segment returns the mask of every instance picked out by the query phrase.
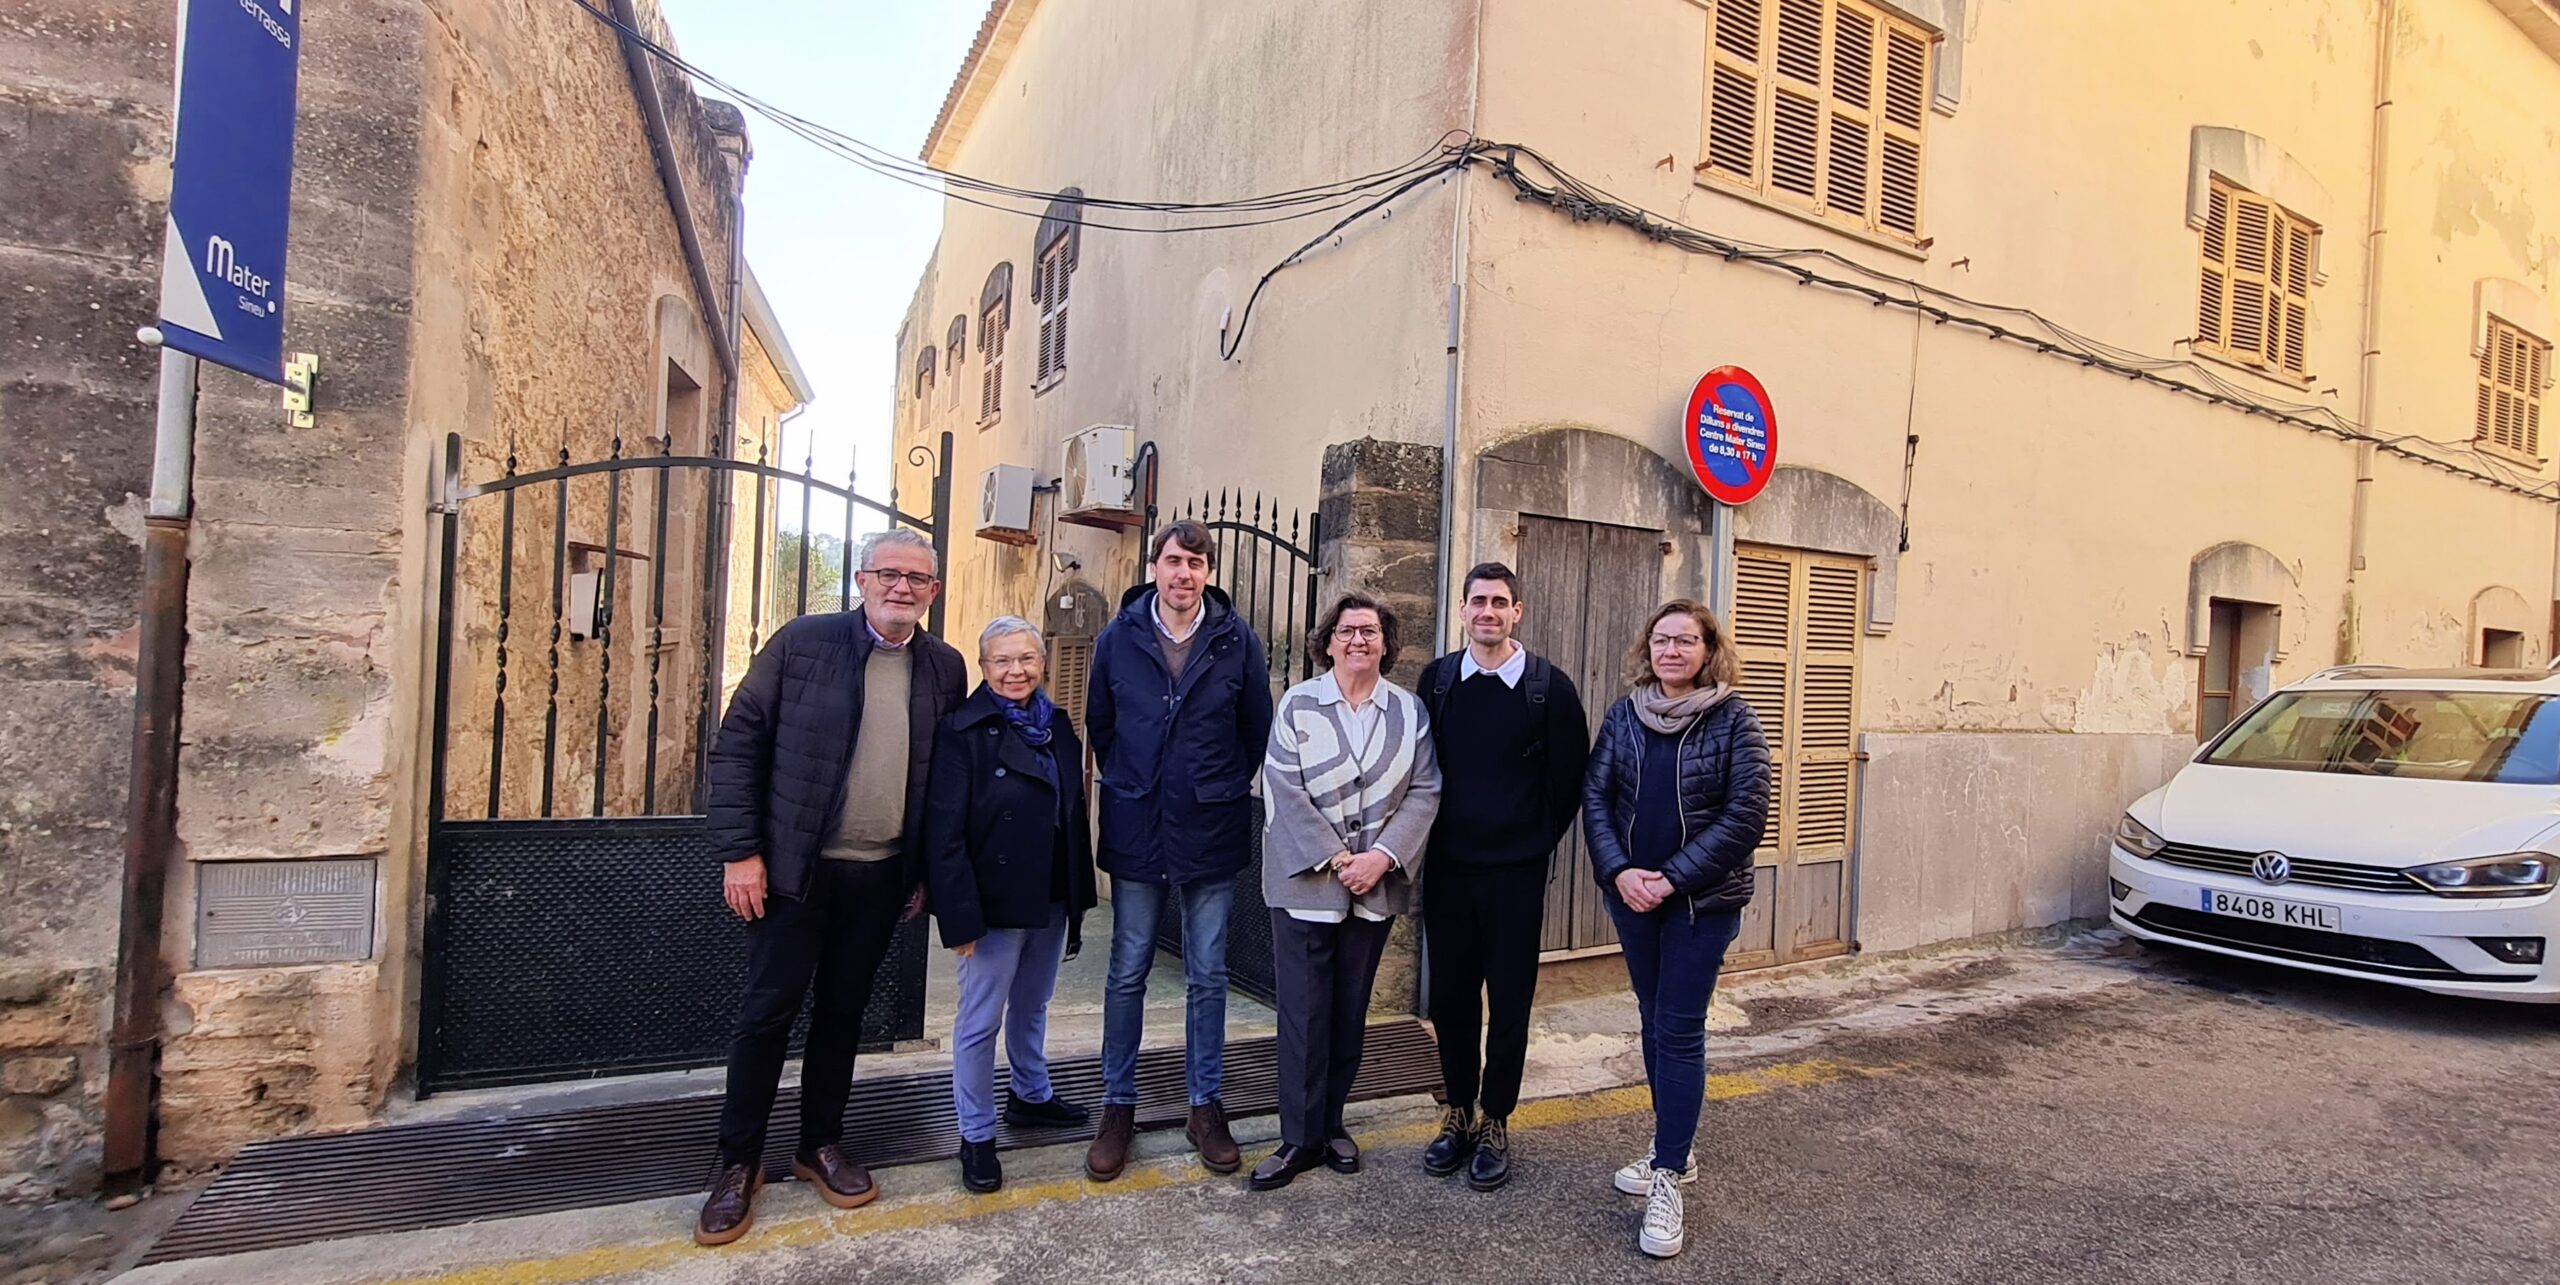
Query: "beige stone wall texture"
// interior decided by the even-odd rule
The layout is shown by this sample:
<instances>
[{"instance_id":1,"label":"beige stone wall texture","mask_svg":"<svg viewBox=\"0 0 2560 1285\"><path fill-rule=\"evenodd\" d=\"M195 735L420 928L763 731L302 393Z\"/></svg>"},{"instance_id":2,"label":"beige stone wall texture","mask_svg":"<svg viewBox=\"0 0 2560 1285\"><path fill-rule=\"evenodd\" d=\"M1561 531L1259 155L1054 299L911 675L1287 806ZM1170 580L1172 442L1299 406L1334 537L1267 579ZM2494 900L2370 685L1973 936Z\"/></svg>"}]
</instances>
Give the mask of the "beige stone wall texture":
<instances>
[{"instance_id":1,"label":"beige stone wall texture","mask_svg":"<svg viewBox=\"0 0 2560 1285\"><path fill-rule=\"evenodd\" d=\"M415 424L431 450L451 431L464 435L463 476L473 482L521 472L623 455L709 453L722 383L711 328L721 322L698 306L620 53L610 31L570 5L450 3L429 61L421 171ZM513 578L506 617L502 816L541 815L546 738L555 742L549 779L554 813L583 814L594 808L599 704L603 706L606 808L637 811L646 790L651 679L657 684L657 797L688 799L706 650L703 557L717 477L690 469L624 473L618 528L606 511L614 489L604 475L573 479L566 500L570 572L602 569L609 526L615 550L612 626L603 638L554 637L553 552L562 498L547 485L515 493ZM448 803L454 815L485 815L500 669L499 566L508 523L500 499L465 504L452 707L455 724ZM679 77L658 76L714 285L725 287L731 235L729 197L740 180L699 102ZM662 549L656 530L660 486L666 487L667 531Z\"/></svg>"},{"instance_id":2,"label":"beige stone wall texture","mask_svg":"<svg viewBox=\"0 0 2560 1285\"><path fill-rule=\"evenodd\" d=\"M1940 31L1941 96L1927 116L1921 245L1886 245L1702 178L1711 2L1505 0L1406 7L1390 20L1319 3L1205 16L1156 5L1073 9L1001 4L949 164L976 175L1093 191L1221 195L1359 172L1351 158L1393 154L1425 118L1530 145L1620 199L1736 241L1805 250L1794 262L1907 295L1897 279L2030 310L2119 350L2180 360L2196 335L2198 234L2186 198L2199 163L2232 167L2321 226L2302 386L2216 363L2162 370L2317 414L2362 415L2411 452L2513 484L2495 485L2382 452L2367 493L2363 566L2349 565L2359 451L2348 443L1738 261L1696 254L1514 197L1486 167L1457 193L1425 192L1271 284L1240 364L1203 358L1236 285L1259 273L1262 232L1174 241L1088 234L1076 283L1071 371L1019 427L1023 377L1009 370L1004 417L978 429L974 380L896 393L901 443L952 426L961 437L960 496L995 459L1040 465L1068 424L1125 407L1165 452L1168 501L1229 480L1292 495L1326 443L1359 436L1437 443L1447 218L1465 212L1453 569L1511 546L1471 505L1485 452L1575 429L1631 440L1685 472L1680 420L1693 383L1714 365L1747 366L1776 398L1783 461L1824 479L1765 506L1843 495L1910 527L1907 553L1885 545L1876 583L1895 592L1862 641L1860 725L1877 757L1865 796L1862 923L1871 944L1905 945L2095 914L2100 836L2121 805L2169 774L2195 739L2201 662L2189 603L2199 558L2233 543L2280 572L2278 683L2343 658L2433 666L2472 659L2484 618L2523 620L2528 661L2552 657L2555 519L2548 460L2500 458L2469 440L2482 282L2555 311L2560 209L2560 18L2489 0L2401 0L2390 33L2393 76L2371 385L2364 364L2377 12L2372 0L2046 4L2015 0L1900 0L1885 7ZM954 203L902 338L902 371L1003 257L1016 263L1015 365L1029 345L1028 230ZM1049 582L1044 560L963 536L955 627L1039 597ZM1306 69L1267 33L1284 24L1314 46L1354 35L1403 56L1347 118L1335 109L1345 71ZM1185 95L1209 80L1232 111L1290 96L1292 129L1235 137L1184 111ZM1128 541L1062 535L1100 584L1128 583ZM1154 135L1074 130L1084 107L1135 103ZM1835 514L1755 511L1754 528L1818 533ZM1564 496L1644 493L1641 471L1553 488ZM1161 180L1104 183L1139 148ZM1546 516L1615 521L1607 501ZM2252 140L2197 150L2199 129ZM2022 329L2019 314L1944 305Z\"/></svg>"},{"instance_id":3,"label":"beige stone wall texture","mask_svg":"<svg viewBox=\"0 0 2560 1285\"><path fill-rule=\"evenodd\" d=\"M254 1136L363 1121L397 1077L412 1032L431 674L429 477L448 432L463 435L466 479L497 477L512 444L527 468L624 449L706 451L722 384L703 310L694 295L616 41L575 7L524 0L346 0L306 14L290 254L288 347L321 356L316 425L289 428L270 387L206 366L200 400L179 820L182 855L167 905L161 1153L184 1168L215 1162ZM41 1196L94 1183L105 1000L113 977L142 493L147 491L156 357L130 338L153 314L166 169L172 6L138 0L76 0L0 25L0 285L12 302L0 316L0 780L0 1197ZM347 856L380 862L374 960L297 968L193 970L193 862ZM743 143L733 111L700 102L679 76L659 75L716 288L726 288ZM673 507L664 686L698 691L705 657L701 540L709 493L700 479ZM498 527L466 519L457 711L487 710ZM563 654L562 744L593 746L598 643ZM517 699L551 677L529 642L551 619L547 574L515 584ZM547 552L557 521L547 494L519 504L518 557ZM606 486L572 492L569 538L602 546ZM690 788L691 704L660 745L674 791ZM618 682L608 729L624 760L645 715ZM559 806L584 810L591 755L562 754ZM646 673L644 641L628 628L616 638L621 673ZM626 486L621 544L628 551L650 498ZM511 772L504 806L521 814L540 784ZM636 794L638 767L624 763L609 788Z\"/></svg>"},{"instance_id":4,"label":"beige stone wall texture","mask_svg":"<svg viewBox=\"0 0 2560 1285\"><path fill-rule=\"evenodd\" d=\"M141 0L78 0L0 19L0 252L0 627L0 1201L91 1189L98 1179L98 1108L115 952L132 707L138 553L149 474L157 356L132 338L155 314L167 168L171 9Z\"/></svg>"}]
</instances>

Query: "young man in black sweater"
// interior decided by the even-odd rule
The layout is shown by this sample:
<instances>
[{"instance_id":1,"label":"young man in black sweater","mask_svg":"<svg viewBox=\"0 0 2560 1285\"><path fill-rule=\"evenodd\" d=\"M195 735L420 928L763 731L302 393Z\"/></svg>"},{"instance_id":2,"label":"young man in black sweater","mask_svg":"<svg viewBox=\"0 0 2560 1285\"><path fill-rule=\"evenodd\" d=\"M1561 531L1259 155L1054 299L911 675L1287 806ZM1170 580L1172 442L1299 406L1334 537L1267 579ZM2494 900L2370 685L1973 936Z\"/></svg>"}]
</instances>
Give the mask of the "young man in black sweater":
<instances>
[{"instance_id":1,"label":"young man in black sweater","mask_svg":"<svg viewBox=\"0 0 2560 1285\"><path fill-rule=\"evenodd\" d=\"M1429 844L1433 867L1423 886L1423 924L1429 951L1428 1013L1437 1033L1447 1101L1442 1128L1423 1156L1427 1173L1445 1177L1465 1168L1470 1186L1487 1192L1503 1185L1511 1174L1506 1124L1520 1093L1552 852L1576 816L1590 739L1585 713L1572 680L1512 638L1523 612L1516 573L1491 561L1467 572L1460 615L1467 632L1467 647L1431 661L1416 684L1430 716L1444 781L1442 804ZM1478 1030L1486 1031L1479 1060Z\"/></svg>"}]
</instances>

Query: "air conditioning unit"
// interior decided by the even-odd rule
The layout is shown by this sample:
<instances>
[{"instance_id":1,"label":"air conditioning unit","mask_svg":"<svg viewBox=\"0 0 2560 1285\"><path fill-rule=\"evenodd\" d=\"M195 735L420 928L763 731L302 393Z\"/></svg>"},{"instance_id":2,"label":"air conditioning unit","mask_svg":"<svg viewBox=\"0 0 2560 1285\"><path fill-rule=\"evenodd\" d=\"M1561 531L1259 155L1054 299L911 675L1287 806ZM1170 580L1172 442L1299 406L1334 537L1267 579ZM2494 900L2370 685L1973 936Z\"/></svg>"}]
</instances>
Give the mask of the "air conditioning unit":
<instances>
[{"instance_id":1,"label":"air conditioning unit","mask_svg":"<svg viewBox=\"0 0 2560 1285\"><path fill-rule=\"evenodd\" d=\"M1059 517L1063 520L1089 526L1117 529L1135 529L1142 521L1136 509L1137 482L1134 458L1136 445L1134 428L1123 425L1096 425L1074 435L1066 441Z\"/></svg>"},{"instance_id":2,"label":"air conditioning unit","mask_svg":"<svg viewBox=\"0 0 2560 1285\"><path fill-rule=\"evenodd\" d=\"M981 538L1014 545L1030 545L1037 541L1031 527L1037 474L1027 466L998 464L982 472L976 534Z\"/></svg>"}]
</instances>

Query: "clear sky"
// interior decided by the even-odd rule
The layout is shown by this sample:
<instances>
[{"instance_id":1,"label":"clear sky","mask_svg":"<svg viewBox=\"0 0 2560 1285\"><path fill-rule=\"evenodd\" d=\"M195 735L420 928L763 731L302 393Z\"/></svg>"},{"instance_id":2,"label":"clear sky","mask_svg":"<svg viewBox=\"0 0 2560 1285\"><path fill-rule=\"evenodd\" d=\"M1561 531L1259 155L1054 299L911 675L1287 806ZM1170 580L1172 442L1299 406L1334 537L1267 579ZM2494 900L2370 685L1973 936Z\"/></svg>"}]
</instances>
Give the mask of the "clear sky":
<instances>
[{"instance_id":1,"label":"clear sky","mask_svg":"<svg viewBox=\"0 0 2560 1285\"><path fill-rule=\"evenodd\" d=\"M817 471L841 483L851 449L863 493L886 499L897 327L940 228L940 197L867 171L818 148L750 111L746 120L754 153L747 180L746 254L817 394L809 409L789 425L788 453L795 464L805 442L813 444ZM789 111L903 156L914 156L931 126L985 10L983 0L660 0L685 59ZM835 530L836 515L813 515L813 528Z\"/></svg>"}]
</instances>

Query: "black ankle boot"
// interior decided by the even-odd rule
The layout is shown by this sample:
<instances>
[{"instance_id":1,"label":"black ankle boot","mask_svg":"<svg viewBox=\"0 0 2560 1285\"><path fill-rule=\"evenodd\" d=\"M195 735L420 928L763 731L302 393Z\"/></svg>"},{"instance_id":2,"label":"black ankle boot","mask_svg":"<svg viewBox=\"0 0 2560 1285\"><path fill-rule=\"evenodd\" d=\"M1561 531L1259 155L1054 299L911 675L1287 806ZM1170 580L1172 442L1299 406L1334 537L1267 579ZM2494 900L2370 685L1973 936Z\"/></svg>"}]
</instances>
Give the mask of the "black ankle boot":
<instances>
[{"instance_id":1,"label":"black ankle boot","mask_svg":"<svg viewBox=\"0 0 2560 1285\"><path fill-rule=\"evenodd\" d=\"M1507 1138L1507 1118L1487 1116L1480 1124L1474 1153L1468 1167L1467 1182L1476 1191L1490 1191L1505 1185L1510 1175Z\"/></svg>"},{"instance_id":2,"label":"black ankle boot","mask_svg":"<svg viewBox=\"0 0 2560 1285\"><path fill-rule=\"evenodd\" d=\"M983 1194L999 1190L1002 1185L1002 1174L997 1149L993 1141L971 1142L965 1140L961 1143L959 1155L964 1185L970 1191Z\"/></svg>"},{"instance_id":3,"label":"black ankle boot","mask_svg":"<svg viewBox=\"0 0 2560 1285\"><path fill-rule=\"evenodd\" d=\"M1450 1105L1444 1112L1440 1133L1427 1146L1423 1156L1423 1165L1427 1174L1436 1177L1450 1176L1466 1165L1475 1146L1476 1124L1472 1106Z\"/></svg>"}]
</instances>

